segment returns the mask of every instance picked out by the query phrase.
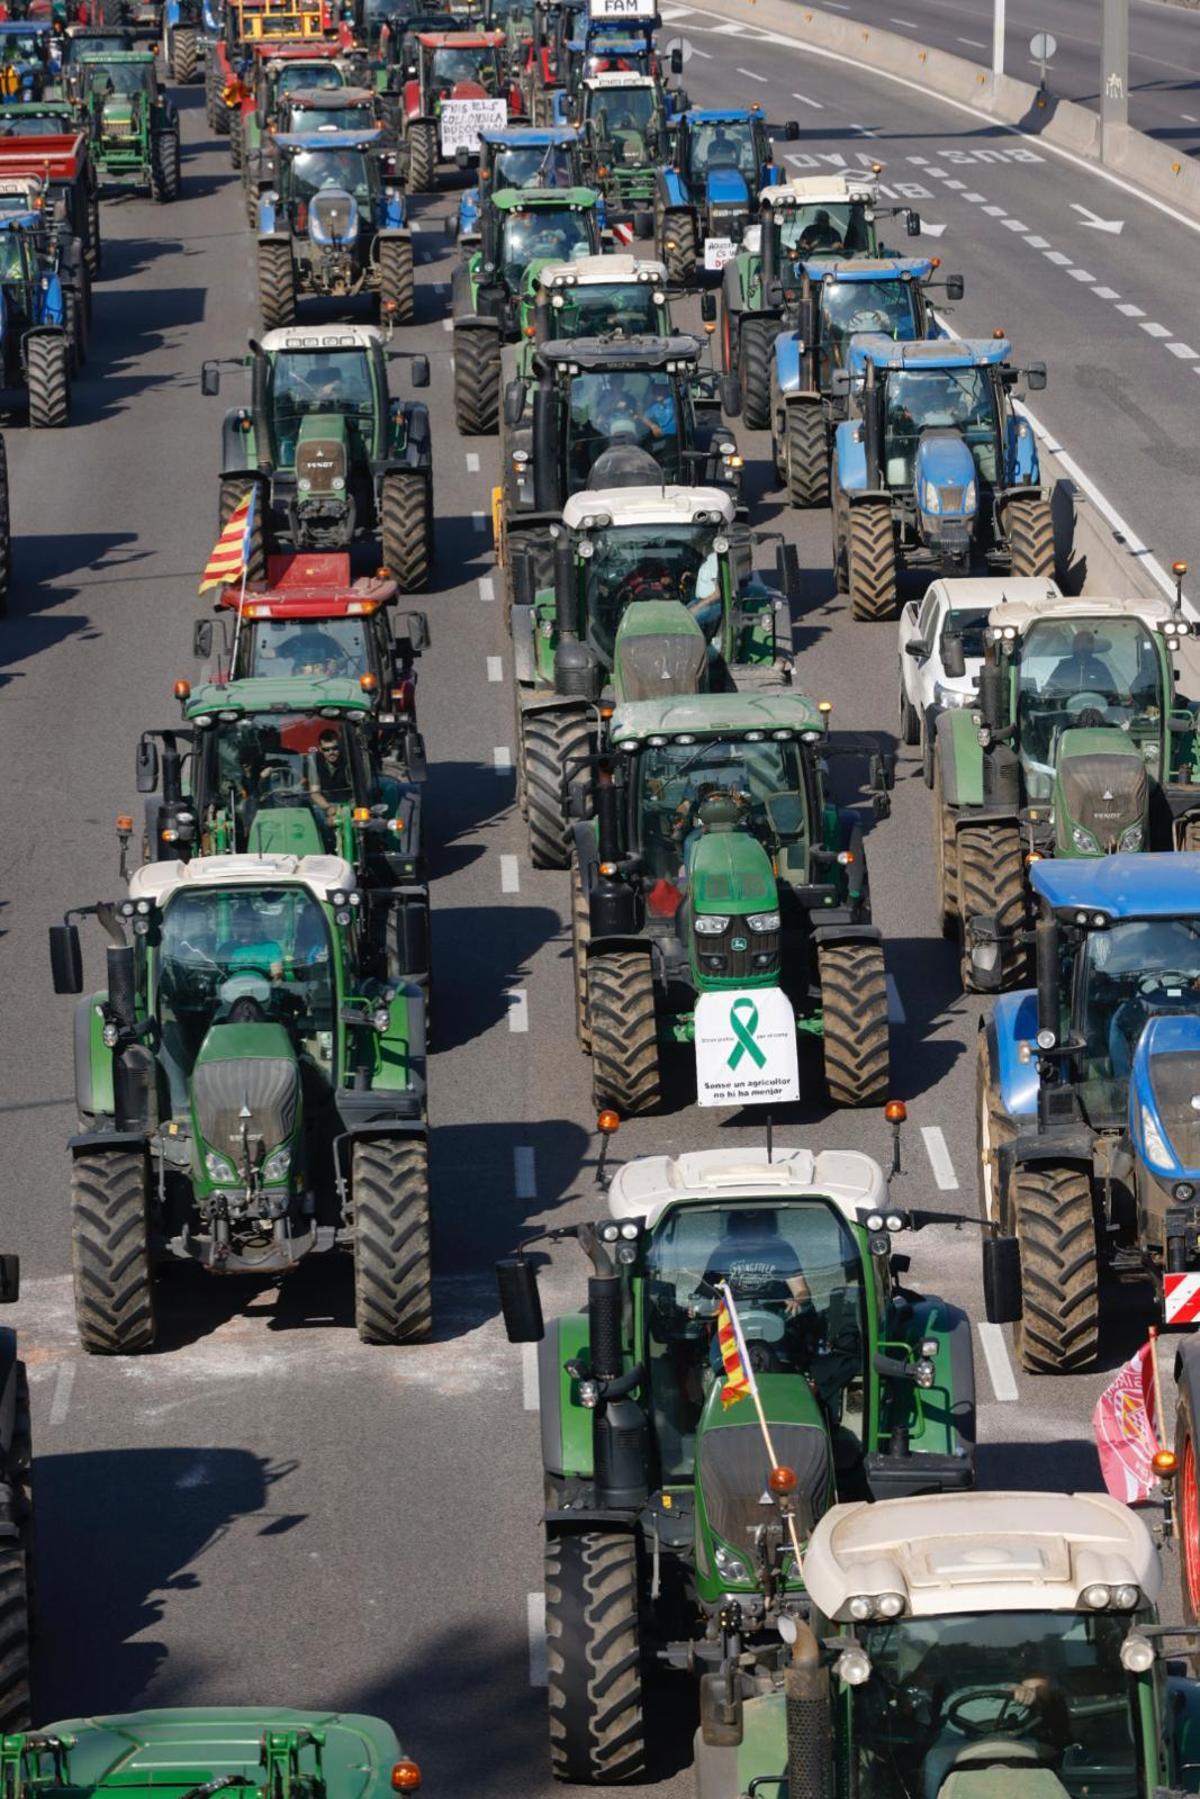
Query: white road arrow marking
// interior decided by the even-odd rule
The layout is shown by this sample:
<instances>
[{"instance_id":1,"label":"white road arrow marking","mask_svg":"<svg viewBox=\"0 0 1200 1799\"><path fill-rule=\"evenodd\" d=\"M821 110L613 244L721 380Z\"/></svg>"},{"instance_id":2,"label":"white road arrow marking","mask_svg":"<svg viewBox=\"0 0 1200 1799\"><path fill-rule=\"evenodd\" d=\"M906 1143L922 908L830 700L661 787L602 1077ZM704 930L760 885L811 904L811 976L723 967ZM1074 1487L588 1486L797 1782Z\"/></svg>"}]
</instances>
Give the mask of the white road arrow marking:
<instances>
[{"instance_id":1,"label":"white road arrow marking","mask_svg":"<svg viewBox=\"0 0 1200 1799\"><path fill-rule=\"evenodd\" d=\"M946 224L938 224L930 222L921 216L921 235L939 238L944 234L947 228Z\"/></svg>"},{"instance_id":2,"label":"white road arrow marking","mask_svg":"<svg viewBox=\"0 0 1200 1799\"><path fill-rule=\"evenodd\" d=\"M1088 208L1078 203L1071 203L1071 209L1082 215L1087 226L1109 234L1118 235L1124 230L1124 220L1110 220L1102 219Z\"/></svg>"}]
</instances>

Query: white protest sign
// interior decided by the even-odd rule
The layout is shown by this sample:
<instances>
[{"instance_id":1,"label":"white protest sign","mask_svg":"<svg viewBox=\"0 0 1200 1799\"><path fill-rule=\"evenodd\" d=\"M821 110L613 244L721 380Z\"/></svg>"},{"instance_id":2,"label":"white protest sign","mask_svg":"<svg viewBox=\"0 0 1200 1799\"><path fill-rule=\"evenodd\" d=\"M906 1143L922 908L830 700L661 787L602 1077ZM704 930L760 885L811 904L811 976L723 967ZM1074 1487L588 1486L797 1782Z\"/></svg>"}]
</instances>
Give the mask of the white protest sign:
<instances>
[{"instance_id":1,"label":"white protest sign","mask_svg":"<svg viewBox=\"0 0 1200 1799\"><path fill-rule=\"evenodd\" d=\"M706 237L704 241L704 266L707 271L719 271L738 253L733 239L725 237Z\"/></svg>"},{"instance_id":2,"label":"white protest sign","mask_svg":"<svg viewBox=\"0 0 1200 1799\"><path fill-rule=\"evenodd\" d=\"M657 12L656 0L589 0L589 14L592 19L615 20L653 20Z\"/></svg>"},{"instance_id":3,"label":"white protest sign","mask_svg":"<svg viewBox=\"0 0 1200 1799\"><path fill-rule=\"evenodd\" d=\"M799 1100L800 1090L795 1020L792 1006L780 988L767 988L702 993L697 1001L694 1017L698 1104L705 1106L767 1105Z\"/></svg>"},{"instance_id":4,"label":"white protest sign","mask_svg":"<svg viewBox=\"0 0 1200 1799\"><path fill-rule=\"evenodd\" d=\"M478 154L480 133L506 129L508 121L507 101L503 98L480 97L464 99L448 99L443 101L440 117L440 135L441 153L444 158L452 158L461 147L471 154Z\"/></svg>"}]
</instances>

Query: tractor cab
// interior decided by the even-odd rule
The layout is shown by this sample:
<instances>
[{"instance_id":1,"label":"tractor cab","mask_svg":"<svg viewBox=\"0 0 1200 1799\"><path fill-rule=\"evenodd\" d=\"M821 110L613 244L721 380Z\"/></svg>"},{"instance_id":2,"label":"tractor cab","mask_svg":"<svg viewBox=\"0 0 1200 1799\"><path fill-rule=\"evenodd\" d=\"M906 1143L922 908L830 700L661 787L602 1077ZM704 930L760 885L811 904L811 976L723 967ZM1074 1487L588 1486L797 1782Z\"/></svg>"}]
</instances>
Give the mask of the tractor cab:
<instances>
[{"instance_id":1,"label":"tractor cab","mask_svg":"<svg viewBox=\"0 0 1200 1799\"><path fill-rule=\"evenodd\" d=\"M670 337L672 332L665 266L653 260L622 253L581 257L569 263L553 263L539 267L532 293L533 338L529 341L528 364L531 368L533 348L545 342L583 338L609 338Z\"/></svg>"},{"instance_id":2,"label":"tractor cab","mask_svg":"<svg viewBox=\"0 0 1200 1799\"><path fill-rule=\"evenodd\" d=\"M798 177L764 188L759 195L759 240L757 248L761 261L763 286L768 289L777 281L787 285L803 262L829 258L879 257L880 249L876 233L878 177L857 172L830 176Z\"/></svg>"},{"instance_id":3,"label":"tractor cab","mask_svg":"<svg viewBox=\"0 0 1200 1799\"><path fill-rule=\"evenodd\" d=\"M425 109L438 114L447 101L470 101L505 95L506 87L500 56L504 40L501 33L438 32L420 34L418 38L421 99Z\"/></svg>"},{"instance_id":4,"label":"tractor cab","mask_svg":"<svg viewBox=\"0 0 1200 1799\"><path fill-rule=\"evenodd\" d=\"M736 109L692 109L681 118L675 132L675 162L678 172L689 188L706 192L714 207L727 207L735 199L740 203L740 224L748 224L753 196L769 184L775 157L766 121L758 106ZM741 230L727 233L740 241Z\"/></svg>"},{"instance_id":5,"label":"tractor cab","mask_svg":"<svg viewBox=\"0 0 1200 1799\"><path fill-rule=\"evenodd\" d=\"M481 233L483 216L491 196L500 191L578 189L584 187L579 133L569 129L521 127L479 133L478 184L464 192L459 201L457 214L447 227L463 244L477 242ZM461 151L464 164L469 161L469 151Z\"/></svg>"},{"instance_id":6,"label":"tractor cab","mask_svg":"<svg viewBox=\"0 0 1200 1799\"><path fill-rule=\"evenodd\" d=\"M295 483L295 502L314 522L322 506L343 509L369 475L371 463L384 455L391 409L383 350L378 334L368 327L349 328L333 334L314 328L311 335L295 330L267 333L253 365L253 406L278 477L288 475Z\"/></svg>"},{"instance_id":7,"label":"tractor cab","mask_svg":"<svg viewBox=\"0 0 1200 1799\"><path fill-rule=\"evenodd\" d=\"M275 121L282 98L301 89L341 89L349 83L339 47L333 45L263 46L256 46L255 58L250 79L251 91L248 97L259 131L265 131Z\"/></svg>"},{"instance_id":8,"label":"tractor cab","mask_svg":"<svg viewBox=\"0 0 1200 1799\"><path fill-rule=\"evenodd\" d=\"M130 29L114 26L81 26L69 27L62 40L61 53L64 73L89 54L129 53L136 49L135 35Z\"/></svg>"},{"instance_id":9,"label":"tractor cab","mask_svg":"<svg viewBox=\"0 0 1200 1799\"><path fill-rule=\"evenodd\" d=\"M600 255L601 245L597 195L589 188L555 189L527 189L493 191L481 218L481 244L467 264L472 315L497 319L503 337L511 340L518 334L522 309L527 310L539 268L547 263L561 263Z\"/></svg>"},{"instance_id":10,"label":"tractor cab","mask_svg":"<svg viewBox=\"0 0 1200 1799\"><path fill-rule=\"evenodd\" d=\"M347 86L316 86L306 85L278 96L277 129L280 134L312 136L316 134L350 133L360 137L377 128L379 123L375 95L371 89ZM274 171L266 166L269 153L264 149L263 179L273 176Z\"/></svg>"},{"instance_id":11,"label":"tractor cab","mask_svg":"<svg viewBox=\"0 0 1200 1799\"><path fill-rule=\"evenodd\" d=\"M10 20L0 21L0 100L7 102L38 101L58 75L61 56L57 36L48 22Z\"/></svg>"},{"instance_id":12,"label":"tractor cab","mask_svg":"<svg viewBox=\"0 0 1200 1799\"><path fill-rule=\"evenodd\" d=\"M666 118L661 87L655 78L614 72L586 78L580 88L573 120L585 133L589 171L605 197L607 215L613 224L653 205L656 167L664 158L666 146Z\"/></svg>"},{"instance_id":13,"label":"tractor cab","mask_svg":"<svg viewBox=\"0 0 1200 1799\"><path fill-rule=\"evenodd\" d=\"M102 178L141 186L160 200L173 201L179 193L179 115L174 103L167 98L160 86L155 55L137 51L128 53L89 53L78 62L77 104L89 122L93 153Z\"/></svg>"}]
</instances>

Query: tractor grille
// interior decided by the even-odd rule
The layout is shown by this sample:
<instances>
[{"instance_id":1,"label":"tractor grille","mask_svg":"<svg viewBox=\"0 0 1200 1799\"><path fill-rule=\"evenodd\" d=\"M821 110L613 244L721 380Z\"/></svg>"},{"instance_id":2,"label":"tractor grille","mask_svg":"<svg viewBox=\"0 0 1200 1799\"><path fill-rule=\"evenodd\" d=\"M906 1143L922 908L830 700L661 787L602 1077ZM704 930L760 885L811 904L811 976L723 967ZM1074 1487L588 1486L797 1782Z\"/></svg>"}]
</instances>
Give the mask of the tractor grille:
<instances>
[{"instance_id":1,"label":"tractor grille","mask_svg":"<svg viewBox=\"0 0 1200 1799\"><path fill-rule=\"evenodd\" d=\"M695 631L684 634L631 637L623 640L618 650L623 696L630 700L648 699L670 694L691 694L701 690L707 656L707 647L701 635Z\"/></svg>"},{"instance_id":2,"label":"tractor grille","mask_svg":"<svg viewBox=\"0 0 1200 1799\"><path fill-rule=\"evenodd\" d=\"M754 932L744 918L734 916L722 935L696 934L696 958L701 973L715 979L754 977L760 984L767 975L779 974L781 939L778 932ZM706 896L715 908L719 905L718 878L709 875Z\"/></svg>"},{"instance_id":3,"label":"tractor grille","mask_svg":"<svg viewBox=\"0 0 1200 1799\"><path fill-rule=\"evenodd\" d=\"M1200 1095L1200 1057L1189 1050L1151 1056L1149 1063L1150 1080L1155 1103L1171 1145L1181 1165L1186 1169L1200 1169L1200 1112L1192 1102Z\"/></svg>"},{"instance_id":4,"label":"tractor grille","mask_svg":"<svg viewBox=\"0 0 1200 1799\"><path fill-rule=\"evenodd\" d=\"M301 494L327 495L335 491L343 493L346 473L346 460L344 446L336 440L310 440L301 444L296 454L296 475L298 483L308 482L308 488L300 487ZM334 481L340 481L343 485L335 490Z\"/></svg>"},{"instance_id":5,"label":"tractor grille","mask_svg":"<svg viewBox=\"0 0 1200 1799\"><path fill-rule=\"evenodd\" d=\"M342 245L354 232L357 210L353 196L343 191L335 189L315 196L310 205L310 234L315 241Z\"/></svg>"},{"instance_id":6,"label":"tractor grille","mask_svg":"<svg viewBox=\"0 0 1200 1799\"><path fill-rule=\"evenodd\" d=\"M940 489L940 498L943 512L959 513L962 509L965 489L960 485L946 485Z\"/></svg>"},{"instance_id":7,"label":"tractor grille","mask_svg":"<svg viewBox=\"0 0 1200 1799\"><path fill-rule=\"evenodd\" d=\"M1115 754L1067 756L1059 769L1066 809L1072 822L1091 832L1104 852L1116 851L1122 832L1144 819L1147 802L1147 774L1144 761L1136 755ZM1061 828L1069 832L1069 827L1064 820Z\"/></svg>"},{"instance_id":8,"label":"tractor grille","mask_svg":"<svg viewBox=\"0 0 1200 1799\"><path fill-rule=\"evenodd\" d=\"M295 1061L266 1057L203 1062L194 1069L193 1088L198 1129L205 1141L241 1166L242 1128L244 1124L252 1141L261 1141L267 1152L288 1139L294 1129L300 1095L299 1072ZM240 1116L244 1107L252 1113L248 1120Z\"/></svg>"},{"instance_id":9,"label":"tractor grille","mask_svg":"<svg viewBox=\"0 0 1200 1799\"><path fill-rule=\"evenodd\" d=\"M745 1425L726 1425L701 1433L697 1475L709 1522L715 1533L743 1555L752 1550L754 1529L775 1517L774 1508L761 1505L770 1470L759 1423L754 1415ZM772 1423L772 1439L778 1462L795 1470L799 1483L796 1495L797 1526L802 1540L808 1536L823 1511L828 1494L830 1470L828 1444L824 1431L816 1425Z\"/></svg>"}]
</instances>

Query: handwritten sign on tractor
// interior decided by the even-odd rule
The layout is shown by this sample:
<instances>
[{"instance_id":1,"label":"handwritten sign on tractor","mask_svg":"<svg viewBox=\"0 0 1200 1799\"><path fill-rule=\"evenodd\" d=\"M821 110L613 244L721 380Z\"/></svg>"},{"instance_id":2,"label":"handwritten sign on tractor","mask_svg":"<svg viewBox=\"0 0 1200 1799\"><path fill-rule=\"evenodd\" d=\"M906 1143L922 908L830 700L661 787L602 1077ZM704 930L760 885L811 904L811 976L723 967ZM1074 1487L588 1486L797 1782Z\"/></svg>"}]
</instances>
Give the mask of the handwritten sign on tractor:
<instances>
[{"instance_id":1,"label":"handwritten sign on tractor","mask_svg":"<svg viewBox=\"0 0 1200 1799\"><path fill-rule=\"evenodd\" d=\"M592 19L617 20L653 20L656 15L656 0L589 0L589 12Z\"/></svg>"},{"instance_id":2,"label":"handwritten sign on tractor","mask_svg":"<svg viewBox=\"0 0 1200 1799\"><path fill-rule=\"evenodd\" d=\"M440 118L441 153L443 158L453 158L462 147L470 154L478 154L480 133L506 129L507 123L507 104L504 98L477 98L443 100Z\"/></svg>"},{"instance_id":3,"label":"handwritten sign on tractor","mask_svg":"<svg viewBox=\"0 0 1200 1799\"><path fill-rule=\"evenodd\" d=\"M695 1044L698 1103L703 1106L774 1105L800 1099L796 1030L793 1009L785 994L776 988L708 992L700 995L695 1008Z\"/></svg>"}]
</instances>

